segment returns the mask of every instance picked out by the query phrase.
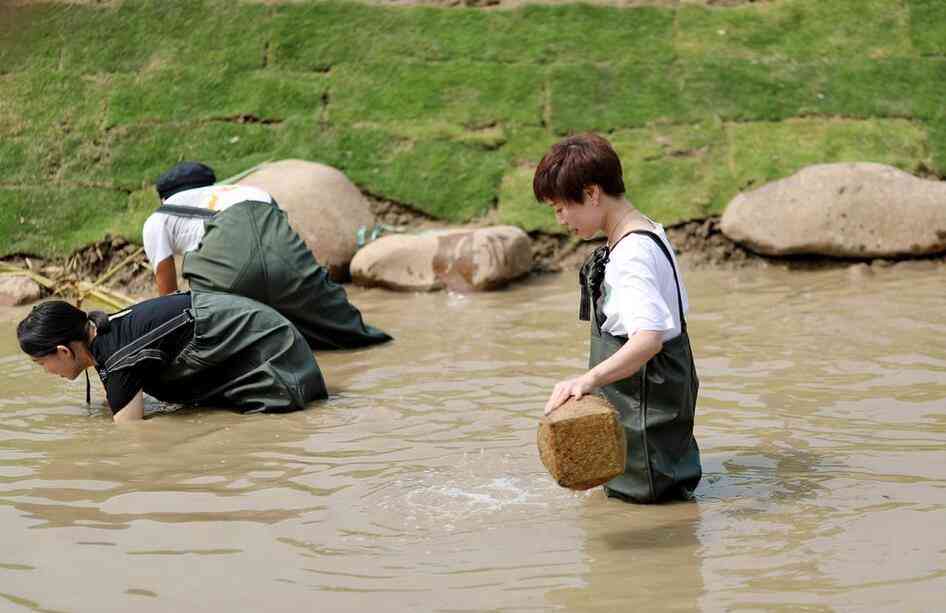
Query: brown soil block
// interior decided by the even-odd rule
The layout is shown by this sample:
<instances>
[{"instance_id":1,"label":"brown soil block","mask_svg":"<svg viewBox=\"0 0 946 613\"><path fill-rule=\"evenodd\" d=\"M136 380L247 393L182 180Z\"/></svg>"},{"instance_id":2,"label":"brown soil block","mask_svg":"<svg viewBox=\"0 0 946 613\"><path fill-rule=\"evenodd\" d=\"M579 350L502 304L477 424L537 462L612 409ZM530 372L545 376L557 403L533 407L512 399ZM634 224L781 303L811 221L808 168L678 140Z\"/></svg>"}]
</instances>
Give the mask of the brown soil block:
<instances>
[{"instance_id":1,"label":"brown soil block","mask_svg":"<svg viewBox=\"0 0 946 613\"><path fill-rule=\"evenodd\" d=\"M626 455L626 437L615 410L607 401L598 396L590 395L577 400L571 398L563 405L540 420L537 437L540 459L553 478L560 486L575 490L585 490L605 483L624 472Z\"/></svg>"}]
</instances>

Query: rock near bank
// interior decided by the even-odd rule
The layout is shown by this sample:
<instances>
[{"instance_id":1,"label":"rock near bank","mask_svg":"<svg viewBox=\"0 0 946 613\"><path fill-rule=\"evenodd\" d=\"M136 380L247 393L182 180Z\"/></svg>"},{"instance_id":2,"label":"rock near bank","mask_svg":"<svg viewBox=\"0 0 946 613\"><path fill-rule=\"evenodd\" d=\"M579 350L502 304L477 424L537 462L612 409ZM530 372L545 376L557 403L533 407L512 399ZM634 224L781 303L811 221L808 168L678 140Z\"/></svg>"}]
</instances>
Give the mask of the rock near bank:
<instances>
[{"instance_id":1,"label":"rock near bank","mask_svg":"<svg viewBox=\"0 0 946 613\"><path fill-rule=\"evenodd\" d=\"M892 167L874 163L841 163L810 166L789 177L737 196L728 206L722 218L721 229L727 237L758 253L775 256L796 255L814 255L848 258L890 258L931 255L946 251L946 183L921 179Z\"/></svg>"},{"instance_id":2,"label":"rock near bank","mask_svg":"<svg viewBox=\"0 0 946 613\"><path fill-rule=\"evenodd\" d=\"M42 291L39 285L28 276L24 275L2 275L0 278L0 306L13 306L31 303L37 301L42 296Z\"/></svg>"},{"instance_id":3,"label":"rock near bank","mask_svg":"<svg viewBox=\"0 0 946 613\"><path fill-rule=\"evenodd\" d=\"M373 227L375 220L368 202L355 185L339 170L319 163L289 159L269 164L241 179L238 183L260 188L270 193L282 209L286 211L293 229L301 236L321 264L325 265L333 279L344 282L349 277L349 264L357 249L357 235L360 227Z\"/></svg>"},{"instance_id":4,"label":"rock near bank","mask_svg":"<svg viewBox=\"0 0 946 613\"><path fill-rule=\"evenodd\" d=\"M384 236L369 244L357 253L351 263L352 280L357 284L406 291L428 291L442 289L465 292L496 289L530 272L532 265L531 241L526 233L514 226L494 226L480 229L453 229L429 231L421 234L397 234Z\"/></svg>"}]
</instances>

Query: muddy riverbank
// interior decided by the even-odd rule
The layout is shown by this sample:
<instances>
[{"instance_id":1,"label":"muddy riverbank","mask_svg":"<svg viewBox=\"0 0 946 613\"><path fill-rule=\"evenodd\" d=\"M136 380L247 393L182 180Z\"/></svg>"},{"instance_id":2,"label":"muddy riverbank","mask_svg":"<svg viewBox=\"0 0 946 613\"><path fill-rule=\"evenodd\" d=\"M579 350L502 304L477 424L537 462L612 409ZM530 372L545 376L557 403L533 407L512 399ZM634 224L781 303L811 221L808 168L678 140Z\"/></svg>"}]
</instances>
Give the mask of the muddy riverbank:
<instances>
[{"instance_id":1,"label":"muddy riverbank","mask_svg":"<svg viewBox=\"0 0 946 613\"><path fill-rule=\"evenodd\" d=\"M852 275L868 274L879 269L897 266L902 268L931 269L946 264L946 253L931 257L897 260L881 259L849 260L821 257L800 257L778 258L759 255L728 239L720 230L720 218L713 217L667 226L666 230L683 266L688 269L730 269L775 267L789 270L850 269ZM5 262L28 269L55 280L69 296L70 288L81 282L93 283L115 268L104 287L110 288L134 298L143 298L154 294L153 276L150 265L138 246L123 239L106 235L102 240L87 246L65 258L49 260L20 255L0 259ZM573 236L532 233L534 275L577 270L592 251L602 244L602 239L584 241ZM389 232L418 232L445 227L441 222L400 204L368 196L369 202L379 224ZM467 224L472 227L491 225L488 218ZM55 293L46 289L44 295L49 296Z\"/></svg>"}]
</instances>

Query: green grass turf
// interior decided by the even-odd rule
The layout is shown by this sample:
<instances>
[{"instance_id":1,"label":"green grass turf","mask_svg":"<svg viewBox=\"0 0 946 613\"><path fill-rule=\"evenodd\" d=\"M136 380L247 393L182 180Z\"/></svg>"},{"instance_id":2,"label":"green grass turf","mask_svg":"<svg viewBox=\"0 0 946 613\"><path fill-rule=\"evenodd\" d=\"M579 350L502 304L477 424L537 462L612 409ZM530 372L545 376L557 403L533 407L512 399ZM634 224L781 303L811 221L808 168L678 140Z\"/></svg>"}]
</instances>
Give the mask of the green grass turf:
<instances>
[{"instance_id":1,"label":"green grass turf","mask_svg":"<svg viewBox=\"0 0 946 613\"><path fill-rule=\"evenodd\" d=\"M107 5L35 4L0 10L0 255L22 252L61 256L109 231L138 240L141 222L154 205L153 179L184 158L206 161L223 178L267 160L298 158L328 163L344 171L361 189L455 223L486 215L530 230L559 231L548 208L533 202L532 171L547 148L561 136L591 129L608 135L621 155L631 199L653 218L668 224L718 213L737 191L793 173L807 164L846 160L881 161L909 170L946 174L946 128L942 85L946 80L946 10L940 0L782 0L731 7L621 8L582 5L528 6L513 10L384 6L328 1L270 4L221 0L127 0Z\"/></svg>"},{"instance_id":2,"label":"green grass turf","mask_svg":"<svg viewBox=\"0 0 946 613\"><path fill-rule=\"evenodd\" d=\"M739 191L758 187L767 182L785 177L808 165L824 163L860 161L888 164L909 171L936 166L933 149L927 142L927 129L922 123L896 119L864 121L826 118L810 118L779 122L723 123L712 121L684 126L661 126L616 132L610 137L623 163L628 198L646 214L663 223L670 224L721 213L726 205ZM530 231L560 232L549 207L534 202L531 189L532 177L539 155L529 160L523 159L506 173L501 184L499 207L501 221L520 225ZM937 132L941 156L944 133Z\"/></svg>"},{"instance_id":3,"label":"green grass turf","mask_svg":"<svg viewBox=\"0 0 946 613\"><path fill-rule=\"evenodd\" d=\"M48 254L66 253L75 246L87 244L101 239L111 228L116 218L126 210L128 196L118 191L84 188L0 188L0 236L8 237L9 244L4 244L4 253L25 253Z\"/></svg>"},{"instance_id":4,"label":"green grass turf","mask_svg":"<svg viewBox=\"0 0 946 613\"><path fill-rule=\"evenodd\" d=\"M831 119L802 119L778 123L732 124L727 126L729 145L729 177L719 192L719 201L711 208L717 211L741 190L756 188L767 182L787 176L808 165L835 162L873 162L891 165L907 171L915 171L920 163L929 164L930 156L926 127L921 123L895 119L864 121L854 121Z\"/></svg>"},{"instance_id":5,"label":"green grass turf","mask_svg":"<svg viewBox=\"0 0 946 613\"><path fill-rule=\"evenodd\" d=\"M321 75L309 73L296 74L273 70L231 71L218 71L209 73L203 68L170 67L143 73L122 74L114 77L108 104L107 122L109 126L122 124L206 120L216 120L249 116L262 121L281 121L290 117L305 115L319 109L329 84L328 79Z\"/></svg>"},{"instance_id":6,"label":"green grass turf","mask_svg":"<svg viewBox=\"0 0 946 613\"><path fill-rule=\"evenodd\" d=\"M946 178L946 109L940 115L932 120L928 123L929 143L931 154L931 169L935 172L942 178Z\"/></svg>"},{"instance_id":7,"label":"green grass turf","mask_svg":"<svg viewBox=\"0 0 946 613\"><path fill-rule=\"evenodd\" d=\"M648 57L655 61L670 60L674 55L672 45L673 11L642 7L631 11L612 8L583 6L528 6L515 11L483 11L475 9L459 9L374 7L353 3L312 2L278 6L272 21L272 60L278 65L287 65L296 70L324 70L341 63L364 62L467 62L540 64L583 61L604 62L633 57Z\"/></svg>"},{"instance_id":8,"label":"green grass turf","mask_svg":"<svg viewBox=\"0 0 946 613\"><path fill-rule=\"evenodd\" d=\"M940 0L907 0L906 4L909 8L912 39L915 48L920 54L941 57L946 56L946 35L946 4Z\"/></svg>"},{"instance_id":9,"label":"green grass turf","mask_svg":"<svg viewBox=\"0 0 946 613\"><path fill-rule=\"evenodd\" d=\"M348 123L371 122L439 120L476 128L501 123L524 126L541 124L542 118L542 88L544 68L533 65L499 64L478 62L450 62L430 64L392 62L375 64L371 63L345 64L332 71L330 101L334 109L330 119Z\"/></svg>"},{"instance_id":10,"label":"green grass turf","mask_svg":"<svg viewBox=\"0 0 946 613\"><path fill-rule=\"evenodd\" d=\"M674 47L682 57L697 58L709 57L750 59L766 63L864 58L874 59L907 56L913 54L909 11L901 2L889 0L783 0L725 9L689 6L679 9Z\"/></svg>"}]
</instances>

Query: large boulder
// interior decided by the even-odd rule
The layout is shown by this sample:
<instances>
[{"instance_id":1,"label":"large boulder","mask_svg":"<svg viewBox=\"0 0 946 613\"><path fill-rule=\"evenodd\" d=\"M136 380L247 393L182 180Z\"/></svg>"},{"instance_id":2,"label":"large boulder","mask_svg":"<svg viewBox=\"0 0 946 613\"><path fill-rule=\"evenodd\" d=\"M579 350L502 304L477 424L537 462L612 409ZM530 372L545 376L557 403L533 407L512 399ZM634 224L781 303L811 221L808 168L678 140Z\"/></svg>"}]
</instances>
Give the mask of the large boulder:
<instances>
[{"instance_id":1,"label":"large boulder","mask_svg":"<svg viewBox=\"0 0 946 613\"><path fill-rule=\"evenodd\" d=\"M357 249L357 234L360 227L375 225L375 219L367 201L355 185L341 171L319 163L291 159L268 164L237 182L263 189L271 194L282 209L287 212L290 223L314 253L318 261L327 267L333 279L346 281L349 271L349 264Z\"/></svg>"},{"instance_id":2,"label":"large boulder","mask_svg":"<svg viewBox=\"0 0 946 613\"><path fill-rule=\"evenodd\" d=\"M532 265L531 241L526 233L514 226L496 226L486 228L437 230L415 235L401 234L383 236L360 250L351 262L351 272L354 283L407 291L427 291L445 288L463 292L495 289L529 272Z\"/></svg>"},{"instance_id":3,"label":"large boulder","mask_svg":"<svg viewBox=\"0 0 946 613\"><path fill-rule=\"evenodd\" d=\"M34 302L41 297L41 288L34 280L27 275L0 275L0 305L5 306L14 306Z\"/></svg>"},{"instance_id":4,"label":"large boulder","mask_svg":"<svg viewBox=\"0 0 946 613\"><path fill-rule=\"evenodd\" d=\"M733 198L723 215L721 229L726 236L759 253L770 255L810 254L839 257L890 257L933 254L946 251L946 183L920 179L889 166L870 163L840 163L810 166L787 178L773 182Z\"/></svg>"}]
</instances>

